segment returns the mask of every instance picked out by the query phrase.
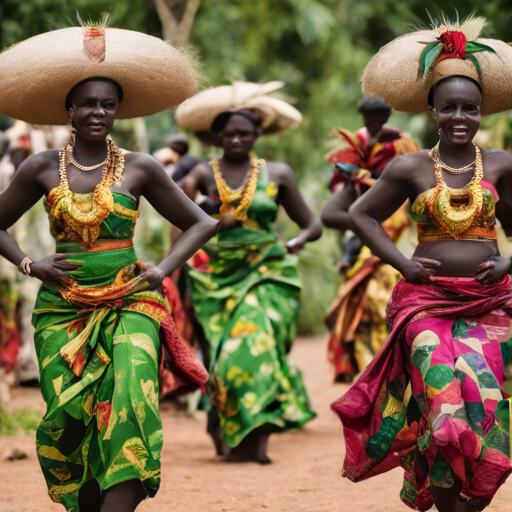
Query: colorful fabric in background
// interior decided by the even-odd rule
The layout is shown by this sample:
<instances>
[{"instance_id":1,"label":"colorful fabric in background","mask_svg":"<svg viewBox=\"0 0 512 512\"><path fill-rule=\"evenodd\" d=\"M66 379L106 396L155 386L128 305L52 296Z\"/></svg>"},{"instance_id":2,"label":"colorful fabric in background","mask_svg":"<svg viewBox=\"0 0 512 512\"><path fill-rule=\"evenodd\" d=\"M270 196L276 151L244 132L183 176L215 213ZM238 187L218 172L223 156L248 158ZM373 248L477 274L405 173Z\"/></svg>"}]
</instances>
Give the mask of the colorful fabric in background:
<instances>
[{"instance_id":1,"label":"colorful fabric in background","mask_svg":"<svg viewBox=\"0 0 512 512\"><path fill-rule=\"evenodd\" d=\"M402 280L395 288L388 310L388 318L392 325L392 331L382 349L348 392L331 406L342 422L347 450L343 474L353 481L363 480L400 466L406 471L401 495L402 501L413 509L427 511L434 505L429 485L452 487L456 475L462 482L462 498L468 500L476 507L487 506L512 470L510 456L511 431L510 416L511 409L510 388L505 376L505 365L511 362L510 311L512 304L512 284L509 275L501 283L493 285L482 285L472 278L435 277L430 285L415 285Z\"/></svg>"},{"instance_id":2,"label":"colorful fabric in background","mask_svg":"<svg viewBox=\"0 0 512 512\"><path fill-rule=\"evenodd\" d=\"M343 283L326 319L326 323L331 332L328 345L328 359L334 367L335 380L348 381L367 367L384 343L388 335L388 326L386 318L386 308L394 287L401 278L400 273L389 265L385 264L366 247L363 247L355 264L347 273L347 281ZM381 225L395 244L408 223L405 205Z\"/></svg>"},{"instance_id":3,"label":"colorful fabric in background","mask_svg":"<svg viewBox=\"0 0 512 512\"><path fill-rule=\"evenodd\" d=\"M270 432L300 427L314 417L300 372L289 356L295 333L294 323L299 304L300 282L296 267L297 257L288 255L284 245L272 230L278 208L275 200L278 190L274 183L269 181L266 166L261 165L257 188L245 222L220 231L204 248L210 259L203 270L193 268L189 274L192 300L196 316L210 345L212 382L212 402L217 409L224 438L229 447L236 447L252 430L263 426Z\"/></svg>"},{"instance_id":4,"label":"colorful fabric in background","mask_svg":"<svg viewBox=\"0 0 512 512\"><path fill-rule=\"evenodd\" d=\"M334 130L330 135L341 138L348 146L330 153L326 158L327 162L335 163L350 164L371 172L371 177L378 178L388 163L397 156L418 151L418 146L408 135L400 131L385 126L379 140L372 137L367 129L363 127L354 133L341 128ZM329 186L333 192L339 184L343 183L344 179L339 173L335 172Z\"/></svg>"},{"instance_id":5,"label":"colorful fabric in background","mask_svg":"<svg viewBox=\"0 0 512 512\"><path fill-rule=\"evenodd\" d=\"M331 333L328 348L328 360L334 365L335 381L349 381L366 367L384 343L388 333L385 311L387 303L395 285L401 277L399 272L372 255L368 248L363 247L354 266L346 273L347 281L343 283L326 319L326 323ZM415 142L407 135L397 130L385 126L377 139L372 137L365 127L353 133L341 128L333 131L330 135L341 138L348 146L329 154L325 160L335 164L347 164L355 175L355 187L359 196L371 188L386 166L394 157L420 150ZM394 243L398 242L399 237L408 224L406 209L402 207L383 223L384 228ZM346 180L336 169L329 188L333 191Z\"/></svg>"},{"instance_id":6,"label":"colorful fabric in background","mask_svg":"<svg viewBox=\"0 0 512 512\"><path fill-rule=\"evenodd\" d=\"M166 367L174 373L175 388L194 389L205 384L209 376L178 337L170 315L169 304L158 292L143 292L146 286L131 242L138 207L132 198L114 192L115 209L102 224L98 240L88 251L74 241L61 240L57 245L57 259L77 283L61 292L43 285L40 290L33 316L36 349L40 368L40 384L48 408L36 434L37 453L52 500L64 505L69 512L78 512L78 496L81 486L90 479L96 479L102 490L132 478L140 480L149 496L155 496L160 482L160 455L163 441L159 405L159 374L161 358L165 357ZM91 193L74 197L85 210L90 209ZM57 231L49 204L51 231Z\"/></svg>"},{"instance_id":7,"label":"colorful fabric in background","mask_svg":"<svg viewBox=\"0 0 512 512\"><path fill-rule=\"evenodd\" d=\"M162 284L162 292L169 304L172 318L180 338L190 351L194 353L193 342L193 326L191 320L188 316L181 298L179 290L175 283L170 277L166 277ZM162 359L161 365L160 388L160 398L173 395L178 386L176 373L166 368Z\"/></svg>"},{"instance_id":8,"label":"colorful fabric in background","mask_svg":"<svg viewBox=\"0 0 512 512\"><path fill-rule=\"evenodd\" d=\"M11 373L14 369L21 344L18 328L16 324L16 314L18 302L18 295L15 289L15 281L11 279L2 277L0 280L0 366L7 373Z\"/></svg>"}]
</instances>

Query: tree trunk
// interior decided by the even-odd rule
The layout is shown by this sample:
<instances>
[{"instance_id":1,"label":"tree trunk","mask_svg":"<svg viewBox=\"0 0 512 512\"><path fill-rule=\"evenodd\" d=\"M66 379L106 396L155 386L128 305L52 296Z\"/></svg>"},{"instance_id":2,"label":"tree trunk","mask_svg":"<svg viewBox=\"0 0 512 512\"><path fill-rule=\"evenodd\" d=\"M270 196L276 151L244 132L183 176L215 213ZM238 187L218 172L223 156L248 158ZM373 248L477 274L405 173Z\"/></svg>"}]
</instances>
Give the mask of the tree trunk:
<instances>
[{"instance_id":1,"label":"tree trunk","mask_svg":"<svg viewBox=\"0 0 512 512\"><path fill-rule=\"evenodd\" d=\"M173 0L155 0L156 7L162 26L164 39L175 41L180 45L184 46L189 45L190 35L201 0L187 0L185 10L181 19L179 21L172 8L169 4Z\"/></svg>"}]
</instances>

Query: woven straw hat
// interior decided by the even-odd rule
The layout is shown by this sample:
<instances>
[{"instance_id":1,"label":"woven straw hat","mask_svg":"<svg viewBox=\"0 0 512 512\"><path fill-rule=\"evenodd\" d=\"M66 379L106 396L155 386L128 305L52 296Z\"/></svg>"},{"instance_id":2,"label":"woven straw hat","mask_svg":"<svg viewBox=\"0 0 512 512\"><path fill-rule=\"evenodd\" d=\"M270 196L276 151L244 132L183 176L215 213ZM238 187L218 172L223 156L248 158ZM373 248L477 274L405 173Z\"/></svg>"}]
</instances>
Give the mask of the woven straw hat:
<instances>
[{"instance_id":1,"label":"woven straw hat","mask_svg":"<svg viewBox=\"0 0 512 512\"><path fill-rule=\"evenodd\" d=\"M434 60L423 78L420 71L421 64L420 59L428 43L434 45L443 33L456 30L464 31L464 22L455 27L443 26L430 30L422 30L399 37L382 48L371 60L365 70L361 86L365 95L374 95L382 97L396 110L410 112L424 112L428 110L428 95L432 86L441 79L456 75L467 76L480 83L483 91L483 100L481 106L482 115L488 115L512 108L512 47L501 41L468 37L463 39L473 46L482 45L492 48L495 52L477 49L474 54L467 52L466 58L443 56L446 58ZM485 20L478 18L470 20L474 24L479 19L482 29ZM480 68L481 74L477 70L477 64Z\"/></svg>"},{"instance_id":2,"label":"woven straw hat","mask_svg":"<svg viewBox=\"0 0 512 512\"><path fill-rule=\"evenodd\" d=\"M264 134L278 133L295 128L302 122L302 114L287 102L283 100L269 95L284 86L284 82L276 81L260 84L239 81L235 81L232 85L222 86L208 89L197 94L180 105L176 111L176 118L181 128L196 132L209 131L213 121L218 114L227 110L246 108L251 109L261 121L261 129Z\"/></svg>"},{"instance_id":3,"label":"woven straw hat","mask_svg":"<svg viewBox=\"0 0 512 512\"><path fill-rule=\"evenodd\" d=\"M157 38L137 32L112 28L96 29L73 27L46 33L28 39L0 53L0 112L17 119L36 124L67 124L69 119L65 104L66 97L73 86L85 79L93 77L102 77L114 80L122 87L124 95L117 118L125 119L150 115L176 106L194 93L196 74L188 58L172 46Z\"/></svg>"}]
</instances>

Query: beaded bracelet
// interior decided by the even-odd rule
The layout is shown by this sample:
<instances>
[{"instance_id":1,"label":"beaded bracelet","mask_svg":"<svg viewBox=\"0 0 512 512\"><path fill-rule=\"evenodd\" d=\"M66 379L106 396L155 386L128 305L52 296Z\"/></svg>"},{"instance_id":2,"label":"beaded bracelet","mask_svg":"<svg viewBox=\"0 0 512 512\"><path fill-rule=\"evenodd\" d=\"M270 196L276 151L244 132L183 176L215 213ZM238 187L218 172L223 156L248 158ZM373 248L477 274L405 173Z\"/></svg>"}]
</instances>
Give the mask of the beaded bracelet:
<instances>
[{"instance_id":1,"label":"beaded bracelet","mask_svg":"<svg viewBox=\"0 0 512 512\"><path fill-rule=\"evenodd\" d=\"M18 271L27 276L30 276L31 270L30 266L33 262L27 255L21 262L18 267Z\"/></svg>"}]
</instances>

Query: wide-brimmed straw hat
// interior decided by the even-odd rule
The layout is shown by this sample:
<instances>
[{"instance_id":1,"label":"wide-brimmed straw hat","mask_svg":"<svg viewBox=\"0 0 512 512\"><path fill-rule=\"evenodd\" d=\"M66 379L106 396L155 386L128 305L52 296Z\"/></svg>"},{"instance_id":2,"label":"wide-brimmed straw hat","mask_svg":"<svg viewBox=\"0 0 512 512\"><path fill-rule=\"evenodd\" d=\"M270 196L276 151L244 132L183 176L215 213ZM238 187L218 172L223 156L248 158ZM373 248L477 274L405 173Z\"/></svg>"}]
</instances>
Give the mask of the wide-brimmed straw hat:
<instances>
[{"instance_id":1,"label":"wide-brimmed straw hat","mask_svg":"<svg viewBox=\"0 0 512 512\"><path fill-rule=\"evenodd\" d=\"M284 86L284 82L276 81L260 84L239 81L235 81L232 85L221 86L204 90L181 104L176 111L176 118L181 128L197 132L210 131L214 119L222 112L233 109L251 109L260 121L260 128L264 134L278 133L295 128L302 122L302 114L286 101L270 95Z\"/></svg>"},{"instance_id":2,"label":"wide-brimmed straw hat","mask_svg":"<svg viewBox=\"0 0 512 512\"><path fill-rule=\"evenodd\" d=\"M188 58L176 48L157 38L137 32L112 28L105 29L74 27L49 32L28 39L0 53L0 112L17 119L36 124L65 124L69 122L68 112L65 108L65 100L72 87L87 78L102 77L114 80L122 87L124 95L117 118L126 119L150 115L176 106L195 92L196 74Z\"/></svg>"},{"instance_id":3,"label":"wide-brimmed straw hat","mask_svg":"<svg viewBox=\"0 0 512 512\"><path fill-rule=\"evenodd\" d=\"M471 78L480 84L483 94L481 109L482 115L488 115L512 108L512 47L502 41L490 39L482 39L478 37L485 23L485 19L472 17L461 23L451 23L445 20L430 30L422 30L399 37L381 49L371 60L365 70L362 82L363 94L383 97L395 110L410 112L424 112L429 109L428 94L434 84L443 79L452 76L463 76Z\"/></svg>"}]
</instances>

